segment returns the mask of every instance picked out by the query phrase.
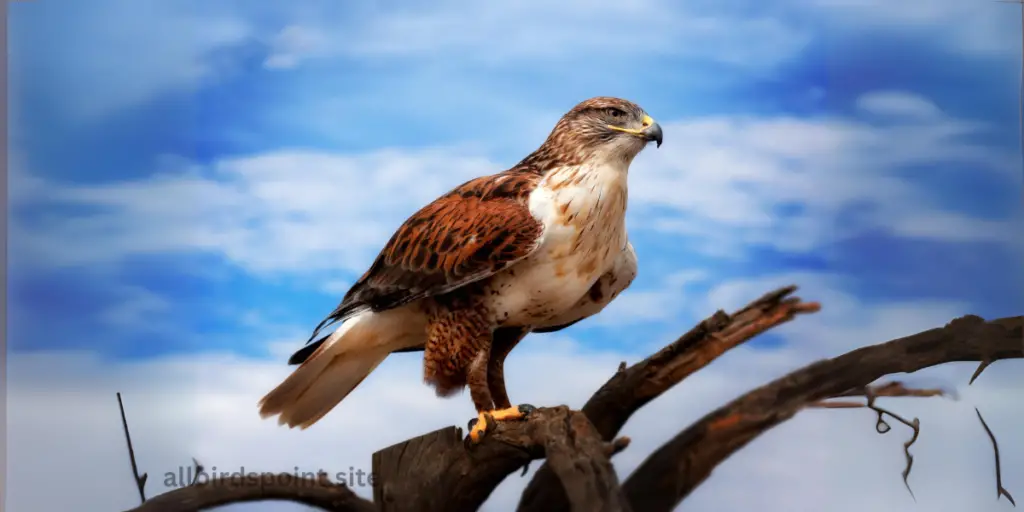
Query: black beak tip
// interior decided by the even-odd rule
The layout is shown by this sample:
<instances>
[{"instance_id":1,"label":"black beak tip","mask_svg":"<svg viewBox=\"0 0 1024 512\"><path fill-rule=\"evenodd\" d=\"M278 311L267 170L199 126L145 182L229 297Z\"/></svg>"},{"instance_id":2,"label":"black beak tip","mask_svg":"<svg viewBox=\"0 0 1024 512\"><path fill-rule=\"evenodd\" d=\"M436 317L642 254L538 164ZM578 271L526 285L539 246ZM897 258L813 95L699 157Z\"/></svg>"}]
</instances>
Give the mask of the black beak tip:
<instances>
[{"instance_id":1,"label":"black beak tip","mask_svg":"<svg viewBox=\"0 0 1024 512\"><path fill-rule=\"evenodd\" d=\"M646 136L648 141L652 141L656 143L656 147L658 148L662 145L663 139L663 132L661 126L656 123L646 129Z\"/></svg>"},{"instance_id":2,"label":"black beak tip","mask_svg":"<svg viewBox=\"0 0 1024 512\"><path fill-rule=\"evenodd\" d=\"M655 123L646 128L644 131L644 134L647 138L647 142L653 142L656 144L655 147L662 147L662 139L665 135L662 131L662 125Z\"/></svg>"}]
</instances>

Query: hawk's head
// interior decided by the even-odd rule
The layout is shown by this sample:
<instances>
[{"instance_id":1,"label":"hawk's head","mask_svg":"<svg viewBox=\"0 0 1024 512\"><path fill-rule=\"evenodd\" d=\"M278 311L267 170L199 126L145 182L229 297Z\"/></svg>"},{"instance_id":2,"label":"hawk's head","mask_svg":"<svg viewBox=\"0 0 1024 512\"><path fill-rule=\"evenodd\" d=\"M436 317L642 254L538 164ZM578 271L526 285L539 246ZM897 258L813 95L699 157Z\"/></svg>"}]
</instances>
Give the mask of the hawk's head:
<instances>
[{"instance_id":1,"label":"hawk's head","mask_svg":"<svg viewBox=\"0 0 1024 512\"><path fill-rule=\"evenodd\" d=\"M595 97L582 102L574 107L559 120L548 139L548 143L565 152L574 152L581 157L585 158L599 155L611 158L622 158L629 162L650 142L654 141L659 148L663 137L662 128L641 107L627 100L611 97Z\"/></svg>"}]
</instances>

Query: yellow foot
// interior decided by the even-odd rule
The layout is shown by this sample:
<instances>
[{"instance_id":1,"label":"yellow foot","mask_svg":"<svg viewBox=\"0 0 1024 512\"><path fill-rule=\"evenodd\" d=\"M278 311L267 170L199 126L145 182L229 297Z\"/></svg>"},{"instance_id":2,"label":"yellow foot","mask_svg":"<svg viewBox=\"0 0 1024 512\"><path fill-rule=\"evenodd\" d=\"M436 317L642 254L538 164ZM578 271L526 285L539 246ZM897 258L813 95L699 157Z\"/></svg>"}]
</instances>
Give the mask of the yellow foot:
<instances>
[{"instance_id":1,"label":"yellow foot","mask_svg":"<svg viewBox=\"0 0 1024 512\"><path fill-rule=\"evenodd\" d=\"M479 443L487 433L495 427L495 422L500 421L506 421L524 419L536 408L534 406L527 404L510 407L506 409L479 412L478 418L469 421L469 434L467 440L472 444Z\"/></svg>"}]
</instances>

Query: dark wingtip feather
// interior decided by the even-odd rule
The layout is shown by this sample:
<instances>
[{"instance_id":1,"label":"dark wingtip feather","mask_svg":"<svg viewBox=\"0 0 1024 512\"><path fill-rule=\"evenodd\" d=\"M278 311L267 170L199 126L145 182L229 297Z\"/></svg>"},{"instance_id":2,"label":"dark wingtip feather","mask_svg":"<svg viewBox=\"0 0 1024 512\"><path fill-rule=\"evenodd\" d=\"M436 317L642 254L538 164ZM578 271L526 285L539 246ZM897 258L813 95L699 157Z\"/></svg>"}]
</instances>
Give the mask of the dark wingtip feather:
<instances>
[{"instance_id":1,"label":"dark wingtip feather","mask_svg":"<svg viewBox=\"0 0 1024 512\"><path fill-rule=\"evenodd\" d=\"M369 306L360 303L350 304L347 297L332 313L318 324L305 346L295 352L289 359L288 364L293 365L301 364L326 341L330 334L324 336L314 341L312 341L324 328L337 323L343 322L348 319L357 314L370 310Z\"/></svg>"},{"instance_id":2,"label":"dark wingtip feather","mask_svg":"<svg viewBox=\"0 0 1024 512\"><path fill-rule=\"evenodd\" d=\"M316 351L328 338L331 335L327 335L311 343L309 343L297 351L289 358L288 363L290 365L297 365L306 361L312 353Z\"/></svg>"},{"instance_id":3,"label":"dark wingtip feather","mask_svg":"<svg viewBox=\"0 0 1024 512\"><path fill-rule=\"evenodd\" d=\"M320 322L316 327L307 342L312 344L312 340L325 328L337 323L340 323L357 314L367 311L370 307L361 303L350 303L349 298L347 298L329 315Z\"/></svg>"}]
</instances>

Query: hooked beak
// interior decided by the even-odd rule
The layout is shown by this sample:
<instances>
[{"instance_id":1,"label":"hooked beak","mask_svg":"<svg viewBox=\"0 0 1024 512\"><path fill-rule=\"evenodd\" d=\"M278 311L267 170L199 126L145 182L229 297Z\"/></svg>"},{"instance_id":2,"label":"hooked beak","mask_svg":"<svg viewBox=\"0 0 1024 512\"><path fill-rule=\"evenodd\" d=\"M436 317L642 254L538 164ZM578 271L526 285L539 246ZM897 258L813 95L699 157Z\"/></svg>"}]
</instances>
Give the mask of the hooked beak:
<instances>
[{"instance_id":1,"label":"hooked beak","mask_svg":"<svg viewBox=\"0 0 1024 512\"><path fill-rule=\"evenodd\" d=\"M656 142L656 147L660 147L663 140L663 131L659 124L652 119L649 115L645 115L642 121L642 128L638 129L633 129L611 126L609 127L615 130L639 136L643 138L648 142L652 141Z\"/></svg>"},{"instance_id":2,"label":"hooked beak","mask_svg":"<svg viewBox=\"0 0 1024 512\"><path fill-rule=\"evenodd\" d=\"M652 141L656 142L656 147L660 148L663 141L663 132L661 127L658 123L653 121L649 116L645 116L644 121L644 127L641 131L647 141Z\"/></svg>"}]
</instances>

